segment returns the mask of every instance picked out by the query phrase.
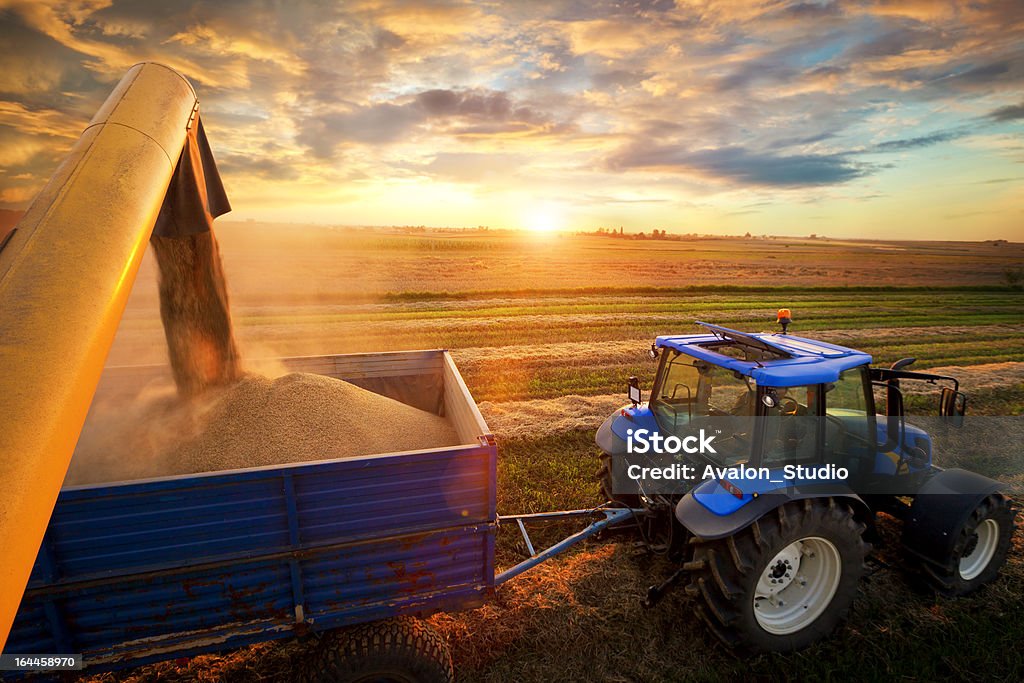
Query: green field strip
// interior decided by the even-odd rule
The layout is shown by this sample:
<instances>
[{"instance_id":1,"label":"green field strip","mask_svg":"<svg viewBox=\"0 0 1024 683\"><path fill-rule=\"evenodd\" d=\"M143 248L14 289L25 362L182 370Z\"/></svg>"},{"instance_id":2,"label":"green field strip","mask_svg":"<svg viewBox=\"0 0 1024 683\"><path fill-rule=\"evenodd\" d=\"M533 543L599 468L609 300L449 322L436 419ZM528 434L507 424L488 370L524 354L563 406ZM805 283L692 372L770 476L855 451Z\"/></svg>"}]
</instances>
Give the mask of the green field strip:
<instances>
[{"instance_id":1,"label":"green field strip","mask_svg":"<svg viewBox=\"0 0 1024 683\"><path fill-rule=\"evenodd\" d=\"M810 286L802 285L776 286L750 285L692 285L679 287L636 286L632 287L597 286L592 287L562 288L489 289L457 291L401 291L384 293L379 299L385 301L412 301L457 300L493 298L536 298L546 296L617 295L650 295L661 296L707 294L806 294ZM876 293L883 294L900 294L914 292L946 295L973 292L993 292L1014 294L1020 297L1020 291L1002 285L959 285L947 287L923 286L896 287L890 286L825 286L813 286L815 293L830 292L854 294Z\"/></svg>"},{"instance_id":2,"label":"green field strip","mask_svg":"<svg viewBox=\"0 0 1024 683\"><path fill-rule=\"evenodd\" d=\"M550 302L540 299L529 300L520 305L489 305L484 301L467 301L463 306L453 307L450 301L443 302L443 307L432 308L417 304L408 309L401 304L301 304L287 308L287 313L278 311L285 306L275 306L266 311L251 312L244 306L236 308L234 318L236 325L319 324L367 321L371 322L431 319L462 319L543 315L624 314L628 313L645 314L673 313L699 315L704 313L722 315L732 311L762 309L766 312L759 320L769 318L779 306L793 308L799 321L836 310L856 310L858 319L869 312L918 310L963 311L973 308L996 309L1007 312L1024 311L1024 298L1019 294L997 294L969 293L943 297L938 305L935 293L900 293L880 299L866 299L862 296L793 296L782 298L768 298L761 292L756 296L748 295L718 296L697 300L691 295L682 299L655 297L624 302L609 297L605 300L589 298L579 303L560 299ZM132 327L160 326L159 316L126 317L121 324Z\"/></svg>"},{"instance_id":3,"label":"green field strip","mask_svg":"<svg viewBox=\"0 0 1024 683\"><path fill-rule=\"evenodd\" d=\"M802 305L797 307L794 300L734 299L727 302L689 301L656 302L640 301L627 303L601 302L548 304L533 302L528 306L469 307L464 309L451 309L383 310L294 314L244 314L235 316L236 324L248 325L261 324L326 324L339 322L462 319L550 315L611 314L622 313L653 314L667 313L694 314L763 309L769 317L781 304L794 309L800 314L798 318L841 309L854 309L860 313L916 309L934 310L935 302L932 296L919 295L912 297L887 299L883 302L865 302L858 299L812 299L798 302ZM977 307L988 309L995 308L1008 312L1020 311L1023 303L1016 297L1002 297L966 298L943 302L943 312L967 311Z\"/></svg>"}]
</instances>

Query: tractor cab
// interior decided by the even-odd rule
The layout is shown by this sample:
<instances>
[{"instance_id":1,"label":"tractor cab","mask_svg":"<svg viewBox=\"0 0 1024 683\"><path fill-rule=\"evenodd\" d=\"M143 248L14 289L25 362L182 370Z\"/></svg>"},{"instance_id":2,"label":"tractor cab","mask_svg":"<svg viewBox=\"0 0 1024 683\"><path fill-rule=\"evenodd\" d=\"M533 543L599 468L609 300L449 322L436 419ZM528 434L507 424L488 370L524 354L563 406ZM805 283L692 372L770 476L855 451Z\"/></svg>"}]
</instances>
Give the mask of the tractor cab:
<instances>
[{"instance_id":1,"label":"tractor cab","mask_svg":"<svg viewBox=\"0 0 1024 683\"><path fill-rule=\"evenodd\" d=\"M701 322L708 334L659 337L656 341L660 363L648 406L660 431L679 436L701 427L713 429L718 436L713 461L719 465L776 466L871 458L874 453L876 428L869 355L849 348L782 334L749 334Z\"/></svg>"},{"instance_id":2,"label":"tractor cab","mask_svg":"<svg viewBox=\"0 0 1024 683\"><path fill-rule=\"evenodd\" d=\"M645 425L662 436L683 439L702 430L715 434L714 451L696 454L696 460L714 465L780 468L786 465L834 465L846 468L852 480L922 471L931 464L931 442L928 434L905 421L902 382L950 383L942 391L938 413L958 425L967 403L954 378L903 370L913 359L904 360L887 369L870 368L871 356L855 349L781 333L747 333L707 323L698 323L707 331L703 334L658 337L651 349L659 364L647 405L641 404L638 383L631 379L630 397L634 405L610 429L625 440L628 430ZM789 311L780 311L780 322L790 324Z\"/></svg>"}]
</instances>

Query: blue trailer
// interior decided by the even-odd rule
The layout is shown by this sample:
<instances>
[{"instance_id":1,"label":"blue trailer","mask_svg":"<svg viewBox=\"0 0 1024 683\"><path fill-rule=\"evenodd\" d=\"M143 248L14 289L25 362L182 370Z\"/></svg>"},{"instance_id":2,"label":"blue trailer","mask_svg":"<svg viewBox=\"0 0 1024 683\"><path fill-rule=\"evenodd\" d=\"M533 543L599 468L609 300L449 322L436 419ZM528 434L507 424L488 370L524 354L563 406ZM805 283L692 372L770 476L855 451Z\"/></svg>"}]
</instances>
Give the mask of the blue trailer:
<instances>
[{"instance_id":1,"label":"blue trailer","mask_svg":"<svg viewBox=\"0 0 1024 683\"><path fill-rule=\"evenodd\" d=\"M494 583L496 445L448 353L431 351L286 359L289 370L328 374L445 414L458 431L461 446L69 488L61 492L6 648L5 653L81 653L89 667L109 668L195 654L405 614L464 609L480 604ZM108 371L100 391L115 392L153 376L161 370L125 368Z\"/></svg>"},{"instance_id":2,"label":"blue trailer","mask_svg":"<svg viewBox=\"0 0 1024 683\"><path fill-rule=\"evenodd\" d=\"M77 653L90 670L112 669L238 647L254 643L359 624L384 623L383 628L405 628L409 647L444 650L434 673L452 669L446 649L420 627L393 621L397 617L479 607L495 586L624 517L623 510L597 511L598 522L545 552L535 552L523 525L531 516L499 518L496 513L496 444L448 352L440 350L295 358L282 360L287 369L333 376L448 417L460 437L459 446L68 488L61 491L4 654ZM500 521L515 521L524 532L531 558L495 577L495 533ZM134 389L165 368L109 368L98 391L110 394ZM591 511L574 511L557 515L584 516Z\"/></svg>"}]
</instances>

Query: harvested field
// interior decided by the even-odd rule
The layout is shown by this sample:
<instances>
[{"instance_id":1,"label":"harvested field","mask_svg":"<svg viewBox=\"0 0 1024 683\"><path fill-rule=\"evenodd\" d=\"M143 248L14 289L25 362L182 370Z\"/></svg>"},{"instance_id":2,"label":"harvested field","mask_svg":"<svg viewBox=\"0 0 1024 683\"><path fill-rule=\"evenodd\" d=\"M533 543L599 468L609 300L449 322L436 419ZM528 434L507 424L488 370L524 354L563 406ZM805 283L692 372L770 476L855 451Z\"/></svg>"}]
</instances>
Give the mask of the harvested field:
<instances>
[{"instance_id":1,"label":"harvested field","mask_svg":"<svg viewBox=\"0 0 1024 683\"><path fill-rule=\"evenodd\" d=\"M157 391L130 406L131 415L125 416L123 402L92 414L76 450L65 485L225 470L457 445L459 439L451 423L442 418L340 380L317 374L293 373L273 379L249 374L229 387L214 389L201 398L182 402L168 389Z\"/></svg>"},{"instance_id":2,"label":"harvested field","mask_svg":"<svg viewBox=\"0 0 1024 683\"><path fill-rule=\"evenodd\" d=\"M900 244L898 253L881 244L792 241L696 240L687 242L610 244L597 238L565 238L536 247L511 237L356 236L339 231L315 243L307 233L228 226L219 230L240 348L247 358L448 347L491 428L499 436L498 507L501 514L587 507L603 503L593 474L598 465L593 430L625 401L626 378L637 375L646 396L655 368L645 354L655 335L693 333L695 318L754 331L771 329L776 309L789 306L795 315L791 333L863 349L881 366L914 355L917 368L958 376L970 398L969 415L1024 415L1024 293L1001 285L1001 272L1024 258L1021 245ZM638 606L648 585L672 573L670 565L635 548L627 535L587 544L504 585L482 609L430 618L450 640L458 681L559 681L813 680L1024 680L1024 538L1018 533L1002 579L967 599L947 600L922 591L918 577L902 570L898 524L885 517L871 576L862 582L850 619L833 637L801 653L744 659L721 647L699 623L683 591L672 593L653 611ZM288 681L306 653L303 644L283 643L97 677L104 681ZM165 362L155 293L144 268L111 354L111 365ZM964 435L952 433L937 441L937 462L987 471L1019 487L1024 481L1007 466L1021 453L995 453L974 463L955 451ZM502 529L496 544L500 569L522 559L523 545L514 530ZM908 405L917 414L935 414L934 396L912 395ZM565 536L565 526L531 533L538 546Z\"/></svg>"},{"instance_id":3,"label":"harvested field","mask_svg":"<svg viewBox=\"0 0 1024 683\"><path fill-rule=\"evenodd\" d=\"M1024 383L1024 362L1004 362L998 363L964 367L958 366L949 366L929 367L927 371L937 374L954 376L960 380L962 389L968 392L1006 387L1010 387Z\"/></svg>"},{"instance_id":4,"label":"harvested field","mask_svg":"<svg viewBox=\"0 0 1024 683\"><path fill-rule=\"evenodd\" d=\"M536 438L579 429L595 429L614 411L627 403L623 392L614 394L594 396L571 395L557 398L502 402L480 402L479 407L488 425L497 436L504 438Z\"/></svg>"}]
</instances>

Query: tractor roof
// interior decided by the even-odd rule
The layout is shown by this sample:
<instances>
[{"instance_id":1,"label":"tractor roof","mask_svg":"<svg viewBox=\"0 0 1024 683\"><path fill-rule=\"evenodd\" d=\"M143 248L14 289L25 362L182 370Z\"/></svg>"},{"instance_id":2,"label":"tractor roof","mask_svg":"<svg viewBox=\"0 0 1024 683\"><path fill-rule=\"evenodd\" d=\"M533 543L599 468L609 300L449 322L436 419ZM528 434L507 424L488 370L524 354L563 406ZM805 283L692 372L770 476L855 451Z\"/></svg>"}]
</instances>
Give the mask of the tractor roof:
<instances>
[{"instance_id":1,"label":"tractor roof","mask_svg":"<svg viewBox=\"0 0 1024 683\"><path fill-rule=\"evenodd\" d=\"M769 333L752 334L698 322L710 331L705 334L656 337L656 347L670 348L713 365L724 367L753 378L759 385L783 387L835 382L843 370L870 363L872 356L856 350L819 341L788 335ZM730 355L729 351L742 351L760 360L747 360Z\"/></svg>"}]
</instances>

